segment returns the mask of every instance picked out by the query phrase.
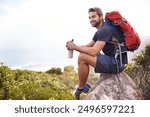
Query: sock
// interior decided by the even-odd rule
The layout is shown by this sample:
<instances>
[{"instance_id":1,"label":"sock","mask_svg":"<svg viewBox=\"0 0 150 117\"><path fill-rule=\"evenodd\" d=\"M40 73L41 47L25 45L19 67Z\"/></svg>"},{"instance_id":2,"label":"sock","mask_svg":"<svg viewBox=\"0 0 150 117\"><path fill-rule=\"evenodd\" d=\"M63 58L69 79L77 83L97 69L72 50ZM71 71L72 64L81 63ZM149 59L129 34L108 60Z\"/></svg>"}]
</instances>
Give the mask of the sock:
<instances>
[{"instance_id":1,"label":"sock","mask_svg":"<svg viewBox=\"0 0 150 117\"><path fill-rule=\"evenodd\" d=\"M82 89L78 88L79 91L83 91L83 87Z\"/></svg>"}]
</instances>

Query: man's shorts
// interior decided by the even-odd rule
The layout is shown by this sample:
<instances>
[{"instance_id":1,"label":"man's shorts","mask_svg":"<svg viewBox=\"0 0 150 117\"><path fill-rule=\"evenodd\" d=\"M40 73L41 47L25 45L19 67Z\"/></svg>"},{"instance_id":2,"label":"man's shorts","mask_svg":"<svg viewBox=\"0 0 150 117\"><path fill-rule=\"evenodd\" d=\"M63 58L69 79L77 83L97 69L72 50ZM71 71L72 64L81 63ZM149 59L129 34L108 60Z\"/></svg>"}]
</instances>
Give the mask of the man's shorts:
<instances>
[{"instance_id":1,"label":"man's shorts","mask_svg":"<svg viewBox=\"0 0 150 117\"><path fill-rule=\"evenodd\" d=\"M106 56L108 55L98 54L97 57L96 65L95 72L98 73L115 73L115 74L119 73L123 71L123 68L120 67L120 61L115 59L114 57Z\"/></svg>"}]
</instances>

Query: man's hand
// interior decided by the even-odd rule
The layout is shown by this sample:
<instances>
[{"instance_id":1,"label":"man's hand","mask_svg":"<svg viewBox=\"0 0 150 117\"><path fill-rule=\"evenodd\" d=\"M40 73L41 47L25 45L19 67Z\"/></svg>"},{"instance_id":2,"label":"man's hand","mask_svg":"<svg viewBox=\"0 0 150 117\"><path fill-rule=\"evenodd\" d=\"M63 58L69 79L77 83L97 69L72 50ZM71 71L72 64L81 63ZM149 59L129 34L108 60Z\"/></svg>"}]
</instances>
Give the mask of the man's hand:
<instances>
[{"instance_id":1,"label":"man's hand","mask_svg":"<svg viewBox=\"0 0 150 117\"><path fill-rule=\"evenodd\" d=\"M74 50L75 49L75 45L72 41L68 41L66 44L67 49L70 50Z\"/></svg>"}]
</instances>

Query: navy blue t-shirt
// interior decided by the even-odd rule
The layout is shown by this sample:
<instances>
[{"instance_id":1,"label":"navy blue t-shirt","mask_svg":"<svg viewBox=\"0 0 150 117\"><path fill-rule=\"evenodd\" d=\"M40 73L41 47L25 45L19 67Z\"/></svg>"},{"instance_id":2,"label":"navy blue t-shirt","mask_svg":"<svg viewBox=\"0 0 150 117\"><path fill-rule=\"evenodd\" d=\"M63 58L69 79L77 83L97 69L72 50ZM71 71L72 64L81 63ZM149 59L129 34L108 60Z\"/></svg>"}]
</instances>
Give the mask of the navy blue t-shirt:
<instances>
[{"instance_id":1,"label":"navy blue t-shirt","mask_svg":"<svg viewBox=\"0 0 150 117\"><path fill-rule=\"evenodd\" d=\"M114 27L109 24L110 23L105 22L100 30L97 31L93 37L93 41L105 41L106 43L103 49L102 50L104 54L109 56L114 57L115 55L116 49L114 44L110 43L111 42L113 37L118 38L116 39L122 38L120 34ZM122 55L124 65L125 64L127 64L127 53L126 53ZM122 48L125 49L127 48Z\"/></svg>"}]
</instances>

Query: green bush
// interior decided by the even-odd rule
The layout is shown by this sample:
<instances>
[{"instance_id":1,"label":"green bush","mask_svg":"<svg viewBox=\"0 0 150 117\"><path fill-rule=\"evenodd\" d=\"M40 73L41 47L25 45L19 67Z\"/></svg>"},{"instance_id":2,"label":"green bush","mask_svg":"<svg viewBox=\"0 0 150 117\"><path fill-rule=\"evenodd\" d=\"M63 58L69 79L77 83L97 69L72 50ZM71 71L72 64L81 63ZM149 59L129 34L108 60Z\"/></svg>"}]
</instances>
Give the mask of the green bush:
<instances>
[{"instance_id":1,"label":"green bush","mask_svg":"<svg viewBox=\"0 0 150 117\"><path fill-rule=\"evenodd\" d=\"M62 74L61 68L54 68L56 67L49 69L51 70L46 71L46 73L59 75Z\"/></svg>"},{"instance_id":2,"label":"green bush","mask_svg":"<svg viewBox=\"0 0 150 117\"><path fill-rule=\"evenodd\" d=\"M0 69L0 99L7 100L7 99L18 100L26 99L27 100L46 100L50 99L59 100L74 99L74 97L71 90L56 76L54 76L50 74L39 72L24 70L12 70L6 66L1 66Z\"/></svg>"},{"instance_id":3,"label":"green bush","mask_svg":"<svg viewBox=\"0 0 150 117\"><path fill-rule=\"evenodd\" d=\"M125 71L135 82L140 89L144 99L149 100L150 100L150 44L145 47L145 50L141 51L141 54L137 55L133 60L133 63L128 64L126 67Z\"/></svg>"}]
</instances>

